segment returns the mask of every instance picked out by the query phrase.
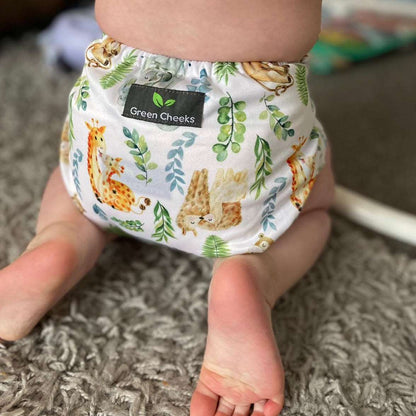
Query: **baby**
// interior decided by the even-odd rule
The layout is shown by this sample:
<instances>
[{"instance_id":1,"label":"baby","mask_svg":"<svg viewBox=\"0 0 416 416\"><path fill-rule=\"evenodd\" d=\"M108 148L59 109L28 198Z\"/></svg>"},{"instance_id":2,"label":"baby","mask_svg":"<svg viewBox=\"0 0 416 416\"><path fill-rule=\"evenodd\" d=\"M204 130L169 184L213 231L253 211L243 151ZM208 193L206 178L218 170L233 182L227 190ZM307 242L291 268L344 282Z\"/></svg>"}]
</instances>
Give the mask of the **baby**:
<instances>
[{"instance_id":1,"label":"baby","mask_svg":"<svg viewBox=\"0 0 416 416\"><path fill-rule=\"evenodd\" d=\"M323 249L330 231L330 219L327 212L332 202L334 186L329 147L309 94L307 82L307 54L320 32L321 0L260 0L255 2L236 0L126 1L96 0L96 17L105 35L87 47L83 72L69 95L68 116L62 133L60 165L52 174L43 197L35 236L22 256L0 272L0 338L13 341L28 334L45 313L91 269L107 242L120 233L202 256L216 257L208 297L208 331L206 349L199 379L190 404L190 416L237 415L274 416L280 413L284 400L284 374L271 323L271 311L277 299L301 278L315 262Z\"/></svg>"}]
</instances>

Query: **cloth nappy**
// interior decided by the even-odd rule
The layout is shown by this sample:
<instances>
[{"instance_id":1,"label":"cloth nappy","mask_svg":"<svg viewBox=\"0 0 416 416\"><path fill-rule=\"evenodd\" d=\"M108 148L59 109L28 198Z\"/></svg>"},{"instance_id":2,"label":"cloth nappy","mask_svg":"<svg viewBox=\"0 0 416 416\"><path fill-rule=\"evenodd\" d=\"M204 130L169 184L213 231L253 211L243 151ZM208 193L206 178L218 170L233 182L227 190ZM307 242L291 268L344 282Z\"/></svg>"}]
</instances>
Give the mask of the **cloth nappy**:
<instances>
[{"instance_id":1,"label":"cloth nappy","mask_svg":"<svg viewBox=\"0 0 416 416\"><path fill-rule=\"evenodd\" d=\"M250 62L207 62L183 60L142 51L123 44L107 36L87 46L83 71L69 95L68 115L63 129L60 156L61 172L69 194L83 214L99 226L109 231L167 245L180 250L208 257L220 257L264 251L290 226L299 214L324 163L326 142L325 134L315 115L315 109L308 90L306 63Z\"/></svg>"}]
</instances>

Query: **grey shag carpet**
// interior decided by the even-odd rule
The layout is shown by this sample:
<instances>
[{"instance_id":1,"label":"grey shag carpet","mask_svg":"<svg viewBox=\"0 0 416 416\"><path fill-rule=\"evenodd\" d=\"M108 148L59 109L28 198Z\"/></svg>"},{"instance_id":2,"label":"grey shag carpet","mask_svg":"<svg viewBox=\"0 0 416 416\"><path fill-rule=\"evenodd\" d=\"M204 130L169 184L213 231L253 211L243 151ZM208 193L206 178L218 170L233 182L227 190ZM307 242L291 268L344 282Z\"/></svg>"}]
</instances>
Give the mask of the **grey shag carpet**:
<instances>
[{"instance_id":1,"label":"grey shag carpet","mask_svg":"<svg viewBox=\"0 0 416 416\"><path fill-rule=\"evenodd\" d=\"M206 329L207 296L211 261L121 238L107 247L94 270L69 294L52 309L28 337L0 348L0 416L66 415L80 416L186 415L203 356ZM356 226L334 215L333 232L325 252L305 278L279 301L274 310L273 321L286 372L286 403L282 415L416 416L416 249L390 241ZM47 72L32 37L27 35L21 39L1 42L0 48L0 267L5 266L20 254L33 234L41 196L48 176L57 162L59 134L66 109L66 96L76 76L72 74L55 77Z\"/></svg>"}]
</instances>

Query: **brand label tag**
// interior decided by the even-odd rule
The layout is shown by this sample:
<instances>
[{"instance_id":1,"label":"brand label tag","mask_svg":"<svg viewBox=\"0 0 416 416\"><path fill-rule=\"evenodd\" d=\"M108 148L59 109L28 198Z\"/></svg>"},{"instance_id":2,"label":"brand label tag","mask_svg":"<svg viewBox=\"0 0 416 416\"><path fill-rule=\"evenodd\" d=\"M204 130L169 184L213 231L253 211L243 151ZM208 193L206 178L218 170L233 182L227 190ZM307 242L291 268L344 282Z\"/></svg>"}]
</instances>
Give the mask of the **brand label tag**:
<instances>
[{"instance_id":1,"label":"brand label tag","mask_svg":"<svg viewBox=\"0 0 416 416\"><path fill-rule=\"evenodd\" d=\"M163 124L193 127L201 127L203 110L205 98L205 94L200 92L185 91L154 87L145 85L133 84L130 88L126 101L122 115L126 117Z\"/></svg>"}]
</instances>

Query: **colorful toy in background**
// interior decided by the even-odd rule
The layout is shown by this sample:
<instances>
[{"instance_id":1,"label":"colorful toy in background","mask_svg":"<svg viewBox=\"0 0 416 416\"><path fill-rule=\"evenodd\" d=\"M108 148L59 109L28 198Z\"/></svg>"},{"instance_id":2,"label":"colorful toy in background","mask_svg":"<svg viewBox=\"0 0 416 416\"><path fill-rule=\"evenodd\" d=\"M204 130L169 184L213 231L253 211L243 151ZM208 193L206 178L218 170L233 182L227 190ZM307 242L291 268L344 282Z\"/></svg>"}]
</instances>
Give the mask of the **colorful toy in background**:
<instances>
[{"instance_id":1,"label":"colorful toy in background","mask_svg":"<svg viewBox=\"0 0 416 416\"><path fill-rule=\"evenodd\" d=\"M353 63L371 58L411 44L416 44L416 0L323 0L322 32L318 40L311 52L311 68L315 73L326 74L338 69L345 68Z\"/></svg>"}]
</instances>

